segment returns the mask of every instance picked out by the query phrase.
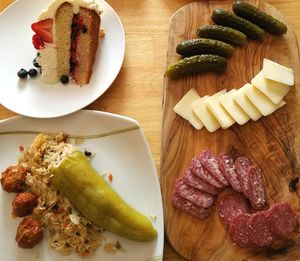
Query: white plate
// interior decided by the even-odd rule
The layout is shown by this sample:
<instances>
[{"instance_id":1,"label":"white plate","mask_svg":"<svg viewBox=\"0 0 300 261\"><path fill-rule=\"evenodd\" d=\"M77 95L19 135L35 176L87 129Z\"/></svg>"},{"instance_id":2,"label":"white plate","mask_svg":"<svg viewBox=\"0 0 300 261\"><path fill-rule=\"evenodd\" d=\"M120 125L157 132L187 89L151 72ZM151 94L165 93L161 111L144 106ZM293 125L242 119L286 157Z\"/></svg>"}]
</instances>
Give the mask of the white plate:
<instances>
[{"instance_id":1,"label":"white plate","mask_svg":"<svg viewBox=\"0 0 300 261\"><path fill-rule=\"evenodd\" d=\"M103 10L101 27L105 30L106 34L104 38L100 39L95 62L91 79L89 84L82 87L72 84L64 85L60 83L55 85L49 85L42 83L40 76L35 79L20 80L17 75L18 70L22 68L28 69L33 68L32 61L36 55L36 51L32 44L31 38L34 33L31 29L31 24L35 21L42 9L46 8L50 0L18 0L7 8L0 16L0 33L1 37L0 46L0 103L7 108L17 113L27 116L41 118L48 118L66 115L85 107L101 96L109 87L117 76L122 65L125 51L125 37L123 27L118 16L109 4L102 0L96 0Z\"/></svg>"},{"instance_id":2,"label":"white plate","mask_svg":"<svg viewBox=\"0 0 300 261\"><path fill-rule=\"evenodd\" d=\"M87 260L97 260L114 261L118 260L131 261L147 261L162 260L164 236L162 200L158 177L146 139L140 126L136 121L122 116L101 112L84 110L68 116L55 119L36 119L19 116L6 120L0 121L0 171L4 170L10 165L15 164L20 155L19 146L27 147L36 135L31 133L35 131L40 132L53 132L62 131L71 135L86 136L84 142L78 146L82 150L86 150L96 153L91 164L100 172L110 172L114 175L112 185L123 199L142 213L147 216L153 215L157 217L153 224L158 232L158 236L154 241L141 243L132 241L119 237L107 232L103 233L110 240L118 240L127 251L114 254L105 253L100 246L92 257L83 258ZM43 260L41 261L63 260L82 261L83 259L73 254L67 258L56 251L48 248L46 237L41 243L30 250L18 248L15 239L16 229L22 218L11 218L11 203L15 195L14 193L7 193L0 189L0 246L1 260L26 261ZM116 134L107 136L101 135L116 130Z\"/></svg>"}]
</instances>

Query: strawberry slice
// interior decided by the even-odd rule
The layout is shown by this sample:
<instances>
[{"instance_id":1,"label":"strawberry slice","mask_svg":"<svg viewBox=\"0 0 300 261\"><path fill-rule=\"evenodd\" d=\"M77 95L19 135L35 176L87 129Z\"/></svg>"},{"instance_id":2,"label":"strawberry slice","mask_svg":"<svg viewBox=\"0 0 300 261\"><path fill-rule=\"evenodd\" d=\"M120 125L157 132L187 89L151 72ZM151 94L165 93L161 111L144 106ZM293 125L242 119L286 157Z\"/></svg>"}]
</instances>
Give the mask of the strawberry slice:
<instances>
[{"instance_id":1,"label":"strawberry slice","mask_svg":"<svg viewBox=\"0 0 300 261\"><path fill-rule=\"evenodd\" d=\"M43 41L46 42L51 43L53 42L52 31L53 23L53 19L49 18L42 20L32 24L31 27L34 32L39 36L40 36Z\"/></svg>"},{"instance_id":2,"label":"strawberry slice","mask_svg":"<svg viewBox=\"0 0 300 261\"><path fill-rule=\"evenodd\" d=\"M36 50L39 50L43 48L44 46L44 42L40 36L36 34L34 34L32 38L32 42Z\"/></svg>"}]
</instances>

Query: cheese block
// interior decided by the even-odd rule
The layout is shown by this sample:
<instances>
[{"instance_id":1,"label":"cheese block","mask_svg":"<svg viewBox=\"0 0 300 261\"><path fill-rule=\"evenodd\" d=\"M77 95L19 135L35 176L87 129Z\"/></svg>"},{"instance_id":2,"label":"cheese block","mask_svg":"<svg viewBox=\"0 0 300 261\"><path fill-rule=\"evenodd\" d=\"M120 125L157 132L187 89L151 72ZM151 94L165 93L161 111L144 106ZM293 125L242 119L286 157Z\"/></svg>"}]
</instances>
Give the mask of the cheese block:
<instances>
[{"instance_id":1,"label":"cheese block","mask_svg":"<svg viewBox=\"0 0 300 261\"><path fill-rule=\"evenodd\" d=\"M244 124L250 120L250 118L239 105L235 102L233 98L237 91L235 89L232 90L219 97L219 101L221 104L225 109L239 125L243 125Z\"/></svg>"},{"instance_id":2,"label":"cheese block","mask_svg":"<svg viewBox=\"0 0 300 261\"><path fill-rule=\"evenodd\" d=\"M291 86L295 85L294 84L294 74L292 69L281 65L277 63L267 59L264 59L263 62L263 74L265 78L278 82Z\"/></svg>"},{"instance_id":3,"label":"cheese block","mask_svg":"<svg viewBox=\"0 0 300 261\"><path fill-rule=\"evenodd\" d=\"M219 99L221 96L213 96L207 99L207 106L208 108L216 118L223 129L226 129L232 126L235 122L235 121L232 117L224 108L221 104L220 105Z\"/></svg>"},{"instance_id":4,"label":"cheese block","mask_svg":"<svg viewBox=\"0 0 300 261\"><path fill-rule=\"evenodd\" d=\"M244 92L247 87L251 85L247 83L247 84L243 86L243 87L236 91L235 96L234 94L233 98L239 105L246 113L252 120L257 121L262 115L260 111L256 108L250 100L246 97Z\"/></svg>"},{"instance_id":5,"label":"cheese block","mask_svg":"<svg viewBox=\"0 0 300 261\"><path fill-rule=\"evenodd\" d=\"M207 98L211 96L207 95L203 97L202 97L199 99L195 101L190 105L192 110L201 121L200 116L201 118L201 111L202 113L201 109ZM202 120L201 122L203 123Z\"/></svg>"},{"instance_id":6,"label":"cheese block","mask_svg":"<svg viewBox=\"0 0 300 261\"><path fill-rule=\"evenodd\" d=\"M186 120L195 128L199 130L203 127L203 125L199 118L198 118L192 110L191 105L196 100L200 99L200 97L197 92L194 88L192 88L185 94L181 100L177 103L173 109L175 113L176 113Z\"/></svg>"},{"instance_id":7,"label":"cheese block","mask_svg":"<svg viewBox=\"0 0 300 261\"><path fill-rule=\"evenodd\" d=\"M199 100L192 103L191 106L191 107L194 112L199 118L203 124L209 132L213 132L220 128L221 126L218 121L208 108L207 106L207 102L209 98L214 97L218 97L226 93L226 90L225 89L217 93L210 97L211 96L205 96Z\"/></svg>"},{"instance_id":8,"label":"cheese block","mask_svg":"<svg viewBox=\"0 0 300 261\"><path fill-rule=\"evenodd\" d=\"M262 70L252 79L251 84L253 85L257 88L270 99L273 103L277 104L281 102L281 101L289 91L290 87L287 85L282 83L267 79L264 77L263 70Z\"/></svg>"},{"instance_id":9,"label":"cheese block","mask_svg":"<svg viewBox=\"0 0 300 261\"><path fill-rule=\"evenodd\" d=\"M286 104L284 103L286 102L282 101L278 104L275 104L269 99L260 91L252 85L250 85L252 84L248 85L244 92L246 96L262 114L262 115L267 116L271 114L278 109L284 105Z\"/></svg>"}]
</instances>

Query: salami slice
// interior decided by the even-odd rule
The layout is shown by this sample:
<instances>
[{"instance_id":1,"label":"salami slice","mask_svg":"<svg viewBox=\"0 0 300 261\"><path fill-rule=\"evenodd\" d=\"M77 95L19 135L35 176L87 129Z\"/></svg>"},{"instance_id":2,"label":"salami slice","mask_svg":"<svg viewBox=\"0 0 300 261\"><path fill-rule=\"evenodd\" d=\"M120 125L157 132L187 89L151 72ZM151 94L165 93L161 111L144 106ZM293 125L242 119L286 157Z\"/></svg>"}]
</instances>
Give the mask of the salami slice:
<instances>
[{"instance_id":1,"label":"salami slice","mask_svg":"<svg viewBox=\"0 0 300 261\"><path fill-rule=\"evenodd\" d=\"M229 227L229 234L232 240L237 246L245 248L246 247L253 247L253 246L250 242L249 237L249 233L251 233L248 224L251 217L251 215L242 213L234 216Z\"/></svg>"},{"instance_id":2,"label":"salami slice","mask_svg":"<svg viewBox=\"0 0 300 261\"><path fill-rule=\"evenodd\" d=\"M204 151L200 154L199 158L201 162L201 163L215 178L216 179L223 184L224 187L229 185L228 182L223 175L220 169L216 158L214 154L209 151Z\"/></svg>"},{"instance_id":3,"label":"salami slice","mask_svg":"<svg viewBox=\"0 0 300 261\"><path fill-rule=\"evenodd\" d=\"M292 235L293 233L297 228L298 224L297 217L293 211L288 203L279 203L274 205L267 211L266 212L266 217L268 225L273 234L274 234L282 238L286 238Z\"/></svg>"},{"instance_id":4,"label":"salami slice","mask_svg":"<svg viewBox=\"0 0 300 261\"><path fill-rule=\"evenodd\" d=\"M242 194L238 193L230 193L232 194L227 194L217 201L217 210L220 221L224 224L225 227L229 227L230 224L235 215L243 213L250 213L251 209L250 205L247 200Z\"/></svg>"},{"instance_id":5,"label":"salami slice","mask_svg":"<svg viewBox=\"0 0 300 261\"><path fill-rule=\"evenodd\" d=\"M234 161L232 157L231 156L224 153L220 153L217 158L217 159L219 166L220 169L223 175L227 180L235 191L240 192L242 192L242 190L238 177L236 170Z\"/></svg>"},{"instance_id":6,"label":"salami slice","mask_svg":"<svg viewBox=\"0 0 300 261\"><path fill-rule=\"evenodd\" d=\"M217 195L219 194L221 190L220 189L213 186L205 181L206 180L201 179L194 174L192 172L190 169L187 169L184 174L183 179L184 183L185 183L190 186L202 191L213 195Z\"/></svg>"},{"instance_id":7,"label":"salami slice","mask_svg":"<svg viewBox=\"0 0 300 261\"><path fill-rule=\"evenodd\" d=\"M249 220L248 225L250 229L248 236L251 245L255 247L263 247L270 246L276 238L276 237L269 228L265 214L265 211L260 211L253 214L252 214L250 219Z\"/></svg>"},{"instance_id":8,"label":"salami slice","mask_svg":"<svg viewBox=\"0 0 300 261\"><path fill-rule=\"evenodd\" d=\"M238 177L241 187L242 191L247 198L250 198L250 185L248 169L249 168L251 164L248 158L241 156L236 159L235 164L236 169Z\"/></svg>"},{"instance_id":9,"label":"salami slice","mask_svg":"<svg viewBox=\"0 0 300 261\"><path fill-rule=\"evenodd\" d=\"M176 193L183 198L184 198L192 202L201 207L207 208L211 206L214 202L214 196L212 195L194 188L188 185L187 185L181 178L177 180L175 188Z\"/></svg>"},{"instance_id":10,"label":"salami slice","mask_svg":"<svg viewBox=\"0 0 300 261\"><path fill-rule=\"evenodd\" d=\"M200 207L197 205L181 197L175 192L173 192L172 199L173 206L180 210L197 218L202 219L206 218L210 213L211 209L212 208L206 208Z\"/></svg>"},{"instance_id":11,"label":"salami slice","mask_svg":"<svg viewBox=\"0 0 300 261\"><path fill-rule=\"evenodd\" d=\"M191 161L190 166L192 172L197 176L206 181L212 185L218 188L223 188L224 186L222 183L215 179L207 169L205 169L201 163L200 159L198 157L194 157Z\"/></svg>"},{"instance_id":12,"label":"salami slice","mask_svg":"<svg viewBox=\"0 0 300 261\"><path fill-rule=\"evenodd\" d=\"M263 208L267 205L265 188L261 170L258 166L255 165L248 167L250 186L250 200L251 204L254 209L261 209Z\"/></svg>"}]
</instances>

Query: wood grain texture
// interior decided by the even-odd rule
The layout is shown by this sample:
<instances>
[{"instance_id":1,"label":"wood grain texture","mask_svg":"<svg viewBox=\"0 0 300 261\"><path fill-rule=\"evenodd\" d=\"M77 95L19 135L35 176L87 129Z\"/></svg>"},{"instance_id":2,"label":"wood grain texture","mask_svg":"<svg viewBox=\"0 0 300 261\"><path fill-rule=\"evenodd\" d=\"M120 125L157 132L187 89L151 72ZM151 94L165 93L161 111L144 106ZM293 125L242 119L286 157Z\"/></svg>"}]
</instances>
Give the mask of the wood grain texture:
<instances>
[{"instance_id":1,"label":"wood grain texture","mask_svg":"<svg viewBox=\"0 0 300 261\"><path fill-rule=\"evenodd\" d=\"M215 153L226 152L236 150L254 160L263 170L269 203L272 204L283 200L289 202L300 218L300 202L298 193L291 193L288 187L289 181L300 174L299 156L300 146L300 91L300 75L298 43L294 32L289 24L288 34L280 37L268 34L264 42L249 41L247 45L236 49L233 56L228 62L228 69L222 74L210 73L200 74L177 80L172 81L165 77L164 84L163 122L162 127L162 155L161 180L163 195L166 233L172 246L183 256L191 260L266 260L270 259L289 260L296 260L300 255L300 234L297 235L285 253L268 249L258 250L241 249L233 245L227 232L219 221L215 209L207 219L199 220L174 208L171 203L171 195L175 181L187 168L192 157L207 149ZM173 112L173 107L191 87L196 88L200 96L210 95L225 88L228 90L241 87L252 79L254 75L261 70L263 58L268 58L294 69L296 80L296 84L285 99L288 104L268 117L264 117L256 122L252 121L242 126L235 125L227 130L219 130L214 133L210 133L204 129L197 131L191 125ZM215 8L231 9L231 1L208 1L193 3L177 11L171 19L170 25L167 64L172 63L180 58L175 51L177 44L186 39L196 38L196 29L202 25L211 24L210 15ZM277 9L261 1L252 0L251 3L282 21L288 24L287 20Z\"/></svg>"}]
</instances>

